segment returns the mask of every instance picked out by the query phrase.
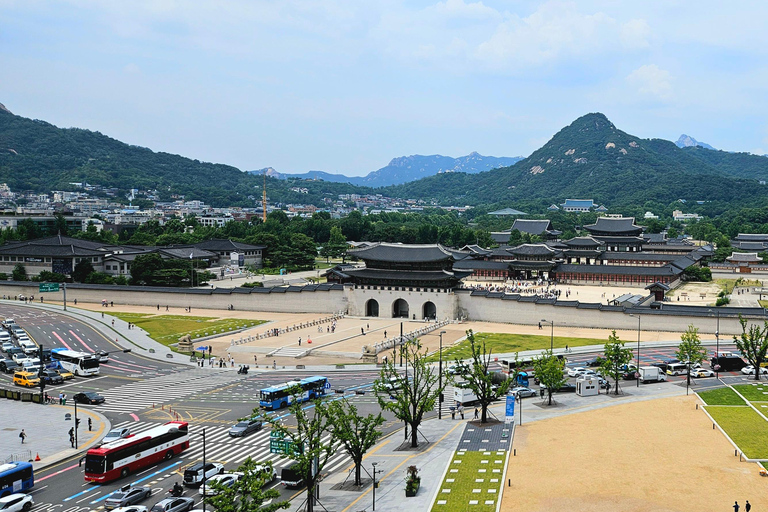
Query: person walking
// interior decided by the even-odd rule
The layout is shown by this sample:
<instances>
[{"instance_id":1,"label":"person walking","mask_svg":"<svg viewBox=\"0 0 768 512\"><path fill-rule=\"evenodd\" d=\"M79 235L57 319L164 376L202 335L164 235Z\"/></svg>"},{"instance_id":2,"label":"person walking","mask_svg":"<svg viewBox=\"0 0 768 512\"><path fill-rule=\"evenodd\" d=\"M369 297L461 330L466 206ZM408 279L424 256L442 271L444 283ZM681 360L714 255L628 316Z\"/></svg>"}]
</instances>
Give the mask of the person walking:
<instances>
[{"instance_id":1,"label":"person walking","mask_svg":"<svg viewBox=\"0 0 768 512\"><path fill-rule=\"evenodd\" d=\"M301 346L301 337L299 337L298 340L298 345Z\"/></svg>"},{"instance_id":2,"label":"person walking","mask_svg":"<svg viewBox=\"0 0 768 512\"><path fill-rule=\"evenodd\" d=\"M63 393L62 398L62 405L66 405L67 396L66 393Z\"/></svg>"},{"instance_id":3,"label":"person walking","mask_svg":"<svg viewBox=\"0 0 768 512\"><path fill-rule=\"evenodd\" d=\"M751 505L747 499L745 505L745 510L746 512L750 512L751 508Z\"/></svg>"},{"instance_id":4,"label":"person walking","mask_svg":"<svg viewBox=\"0 0 768 512\"><path fill-rule=\"evenodd\" d=\"M58 397L59 399L59 405L63 405L63 392L60 392Z\"/></svg>"},{"instance_id":5,"label":"person walking","mask_svg":"<svg viewBox=\"0 0 768 512\"><path fill-rule=\"evenodd\" d=\"M24 444L27 435L24 429L22 429L19 435L19 436L21 440L21 444Z\"/></svg>"},{"instance_id":6,"label":"person walking","mask_svg":"<svg viewBox=\"0 0 768 512\"><path fill-rule=\"evenodd\" d=\"M739 512L740 507L737 501L736 500L733 506L734 512Z\"/></svg>"},{"instance_id":7,"label":"person walking","mask_svg":"<svg viewBox=\"0 0 768 512\"><path fill-rule=\"evenodd\" d=\"M70 443L72 448L75 448L74 437L74 427L72 427L71 429L70 427L69 433Z\"/></svg>"},{"instance_id":8,"label":"person walking","mask_svg":"<svg viewBox=\"0 0 768 512\"><path fill-rule=\"evenodd\" d=\"M273 369L275 370L277 369L276 360L273 360Z\"/></svg>"},{"instance_id":9,"label":"person walking","mask_svg":"<svg viewBox=\"0 0 768 512\"><path fill-rule=\"evenodd\" d=\"M257 364L258 364L258 362L257 355L254 355L254 363Z\"/></svg>"},{"instance_id":10,"label":"person walking","mask_svg":"<svg viewBox=\"0 0 768 512\"><path fill-rule=\"evenodd\" d=\"M478 419L479 411L478 407L475 407L474 412L474 418L475 420Z\"/></svg>"},{"instance_id":11,"label":"person walking","mask_svg":"<svg viewBox=\"0 0 768 512\"><path fill-rule=\"evenodd\" d=\"M88 421L88 430L89 432L92 431L92 420L89 416Z\"/></svg>"},{"instance_id":12,"label":"person walking","mask_svg":"<svg viewBox=\"0 0 768 512\"><path fill-rule=\"evenodd\" d=\"M462 404L459 404L458 409L458 411L460 415L462 420L464 419L464 408Z\"/></svg>"},{"instance_id":13,"label":"person walking","mask_svg":"<svg viewBox=\"0 0 768 512\"><path fill-rule=\"evenodd\" d=\"M111 322L112 327L114 327L115 323L115 321L113 318Z\"/></svg>"}]
</instances>

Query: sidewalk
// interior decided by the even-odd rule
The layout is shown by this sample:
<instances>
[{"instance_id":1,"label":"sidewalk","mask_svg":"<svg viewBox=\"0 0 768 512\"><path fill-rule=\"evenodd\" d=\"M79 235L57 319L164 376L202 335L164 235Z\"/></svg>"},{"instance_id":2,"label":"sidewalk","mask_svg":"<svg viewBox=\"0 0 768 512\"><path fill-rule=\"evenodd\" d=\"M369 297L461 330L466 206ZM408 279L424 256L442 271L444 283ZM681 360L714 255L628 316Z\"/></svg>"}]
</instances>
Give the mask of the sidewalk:
<instances>
[{"instance_id":1,"label":"sidewalk","mask_svg":"<svg viewBox=\"0 0 768 512\"><path fill-rule=\"evenodd\" d=\"M74 404L69 403L65 406L57 405L42 405L29 402L21 402L13 400L2 400L1 404L3 412L0 424L0 459L3 461L11 457L15 460L32 461L36 471L73 455L83 453L90 447L96 444L111 427L109 420L101 414L80 405L76 408L81 427L78 430L78 449L70 447L68 432L74 425ZM19 433L23 428L28 437L22 445ZM88 431L88 418L92 420L93 431ZM67 412L71 415L69 420L64 419ZM41 461L33 461L39 455Z\"/></svg>"}]
</instances>

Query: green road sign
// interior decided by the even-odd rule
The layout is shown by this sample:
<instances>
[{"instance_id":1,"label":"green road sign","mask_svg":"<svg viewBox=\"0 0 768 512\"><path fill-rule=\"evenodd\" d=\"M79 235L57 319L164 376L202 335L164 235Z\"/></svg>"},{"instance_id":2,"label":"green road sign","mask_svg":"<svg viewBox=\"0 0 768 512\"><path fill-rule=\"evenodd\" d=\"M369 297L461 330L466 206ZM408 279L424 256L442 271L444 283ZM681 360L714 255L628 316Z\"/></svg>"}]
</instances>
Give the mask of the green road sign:
<instances>
[{"instance_id":1,"label":"green road sign","mask_svg":"<svg viewBox=\"0 0 768 512\"><path fill-rule=\"evenodd\" d=\"M60 287L59 283L43 283L39 284L39 293L50 292L56 292L60 291Z\"/></svg>"}]
</instances>

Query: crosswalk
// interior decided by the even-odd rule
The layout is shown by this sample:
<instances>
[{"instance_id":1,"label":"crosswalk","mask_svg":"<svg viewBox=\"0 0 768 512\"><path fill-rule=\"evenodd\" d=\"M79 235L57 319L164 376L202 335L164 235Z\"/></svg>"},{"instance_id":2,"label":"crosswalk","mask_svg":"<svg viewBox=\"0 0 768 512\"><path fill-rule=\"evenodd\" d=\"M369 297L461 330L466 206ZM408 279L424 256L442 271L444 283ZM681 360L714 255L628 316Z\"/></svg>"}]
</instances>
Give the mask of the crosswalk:
<instances>
[{"instance_id":1,"label":"crosswalk","mask_svg":"<svg viewBox=\"0 0 768 512\"><path fill-rule=\"evenodd\" d=\"M269 441L271 430L267 427L246 437L235 438L228 436L229 426L190 425L190 448L183 452L181 456L185 462L202 461L203 457L203 443L200 435L205 428L205 456L207 461L218 462L225 464L239 465L249 457L256 461L261 462L271 461L275 468L279 469L290 464L290 459L278 454L270 453ZM322 471L331 472L351 464L351 460L345 451L337 448ZM157 422L139 422L126 421L114 424L114 428L130 427L131 433L136 434L161 424ZM330 435L326 434L322 439L324 443L329 441Z\"/></svg>"},{"instance_id":2,"label":"crosswalk","mask_svg":"<svg viewBox=\"0 0 768 512\"><path fill-rule=\"evenodd\" d=\"M139 411L200 392L212 389L218 386L230 384L235 381L242 380L242 376L233 371L219 371L207 369L195 368L126 384L99 392L107 400L95 408L100 412L129 413Z\"/></svg>"}]
</instances>

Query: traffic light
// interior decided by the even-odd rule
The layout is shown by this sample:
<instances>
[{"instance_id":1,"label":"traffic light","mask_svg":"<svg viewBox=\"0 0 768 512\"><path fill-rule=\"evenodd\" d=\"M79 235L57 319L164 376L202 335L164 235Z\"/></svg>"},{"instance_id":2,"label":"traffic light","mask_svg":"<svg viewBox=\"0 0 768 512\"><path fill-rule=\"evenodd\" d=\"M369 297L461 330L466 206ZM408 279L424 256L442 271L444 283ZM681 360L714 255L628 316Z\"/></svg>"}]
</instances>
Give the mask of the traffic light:
<instances>
[{"instance_id":1,"label":"traffic light","mask_svg":"<svg viewBox=\"0 0 768 512\"><path fill-rule=\"evenodd\" d=\"M80 420L81 422L80 418L76 418L75 423L75 427L76 429L79 428Z\"/></svg>"}]
</instances>

